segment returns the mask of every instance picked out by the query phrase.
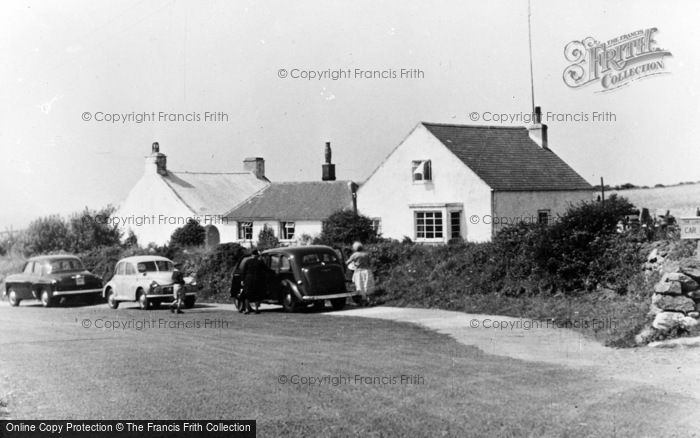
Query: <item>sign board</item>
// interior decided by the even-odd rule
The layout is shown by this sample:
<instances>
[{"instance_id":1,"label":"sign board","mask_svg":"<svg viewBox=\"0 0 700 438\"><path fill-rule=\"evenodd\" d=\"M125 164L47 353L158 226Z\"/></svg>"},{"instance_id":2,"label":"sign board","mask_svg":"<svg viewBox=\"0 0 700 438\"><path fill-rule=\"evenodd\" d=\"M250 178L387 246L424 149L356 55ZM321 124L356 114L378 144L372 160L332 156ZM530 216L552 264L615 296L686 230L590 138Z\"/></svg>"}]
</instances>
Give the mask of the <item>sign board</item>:
<instances>
[{"instance_id":1,"label":"sign board","mask_svg":"<svg viewBox=\"0 0 700 438\"><path fill-rule=\"evenodd\" d=\"M700 239L700 217L687 217L685 218L680 218L679 223L681 235L681 239Z\"/></svg>"}]
</instances>

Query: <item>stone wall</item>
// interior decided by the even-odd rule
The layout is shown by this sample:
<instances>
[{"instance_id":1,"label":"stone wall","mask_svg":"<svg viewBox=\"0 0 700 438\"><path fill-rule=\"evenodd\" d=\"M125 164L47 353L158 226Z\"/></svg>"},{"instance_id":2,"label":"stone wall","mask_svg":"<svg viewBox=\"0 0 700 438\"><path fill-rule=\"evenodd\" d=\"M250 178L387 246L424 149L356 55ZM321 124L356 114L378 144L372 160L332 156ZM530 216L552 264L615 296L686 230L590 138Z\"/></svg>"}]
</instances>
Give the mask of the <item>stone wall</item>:
<instances>
[{"instance_id":1,"label":"stone wall","mask_svg":"<svg viewBox=\"0 0 700 438\"><path fill-rule=\"evenodd\" d=\"M686 332L691 333L700 331L699 321L700 315L700 259L696 256L681 259L677 261L665 260L666 254L654 248L649 257L644 269L651 270L655 268L663 272L661 279L654 287L654 293L651 300L650 313L654 318L650 326L645 328L637 337L637 343L644 344L650 340L667 337L672 337L677 334Z\"/></svg>"}]
</instances>

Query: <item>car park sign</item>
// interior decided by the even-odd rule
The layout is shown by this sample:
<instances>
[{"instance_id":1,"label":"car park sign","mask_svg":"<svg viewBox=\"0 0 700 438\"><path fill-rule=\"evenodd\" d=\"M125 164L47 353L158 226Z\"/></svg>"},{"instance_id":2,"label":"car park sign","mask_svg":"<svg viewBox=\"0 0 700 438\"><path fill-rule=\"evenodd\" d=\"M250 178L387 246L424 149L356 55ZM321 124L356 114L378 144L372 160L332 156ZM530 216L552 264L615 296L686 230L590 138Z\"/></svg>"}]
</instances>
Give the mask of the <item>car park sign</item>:
<instances>
[{"instance_id":1,"label":"car park sign","mask_svg":"<svg viewBox=\"0 0 700 438\"><path fill-rule=\"evenodd\" d=\"M688 217L686 218L680 218L679 221L681 235L681 239L700 239L700 217Z\"/></svg>"}]
</instances>

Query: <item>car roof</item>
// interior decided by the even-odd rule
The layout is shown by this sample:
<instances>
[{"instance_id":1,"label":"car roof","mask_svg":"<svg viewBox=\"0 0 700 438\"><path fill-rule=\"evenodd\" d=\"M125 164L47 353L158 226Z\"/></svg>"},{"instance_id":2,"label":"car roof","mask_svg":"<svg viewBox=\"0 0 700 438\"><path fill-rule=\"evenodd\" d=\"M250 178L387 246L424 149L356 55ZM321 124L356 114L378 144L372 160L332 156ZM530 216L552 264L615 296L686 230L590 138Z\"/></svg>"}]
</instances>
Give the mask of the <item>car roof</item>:
<instances>
[{"instance_id":1,"label":"car roof","mask_svg":"<svg viewBox=\"0 0 700 438\"><path fill-rule=\"evenodd\" d=\"M312 245L308 246L298 246L282 247L270 249L263 252L262 254L281 253L292 255L300 255L312 253L331 251L331 252L335 253L335 250L331 247L323 245Z\"/></svg>"},{"instance_id":2,"label":"car roof","mask_svg":"<svg viewBox=\"0 0 700 438\"><path fill-rule=\"evenodd\" d=\"M172 263L172 260L162 256L152 255L143 255L139 256L132 256L120 259L118 263L123 262L137 263L151 261L167 261Z\"/></svg>"},{"instance_id":3,"label":"car roof","mask_svg":"<svg viewBox=\"0 0 700 438\"><path fill-rule=\"evenodd\" d=\"M70 254L58 254L56 255L49 255L35 256L28 259L27 258L27 262L34 261L51 261L53 260L71 258L80 260L77 256Z\"/></svg>"}]
</instances>

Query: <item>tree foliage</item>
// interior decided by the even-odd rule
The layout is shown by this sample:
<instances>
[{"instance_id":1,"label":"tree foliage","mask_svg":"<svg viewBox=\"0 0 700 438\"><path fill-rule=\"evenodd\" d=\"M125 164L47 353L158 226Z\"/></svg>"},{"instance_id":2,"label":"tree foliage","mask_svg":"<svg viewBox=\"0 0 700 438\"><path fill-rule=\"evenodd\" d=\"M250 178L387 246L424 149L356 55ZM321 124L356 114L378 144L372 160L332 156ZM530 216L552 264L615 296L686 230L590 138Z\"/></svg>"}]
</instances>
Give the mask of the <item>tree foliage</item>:
<instances>
[{"instance_id":1,"label":"tree foliage","mask_svg":"<svg viewBox=\"0 0 700 438\"><path fill-rule=\"evenodd\" d=\"M205 243L206 231L203 226L201 226L199 222L195 220L188 220L187 224L178 228L172 233L170 241L170 246L175 247L182 247L201 246Z\"/></svg>"},{"instance_id":2,"label":"tree foliage","mask_svg":"<svg viewBox=\"0 0 700 438\"><path fill-rule=\"evenodd\" d=\"M269 227L265 224L261 230L258 235L257 248L262 251L267 249L274 248L279 246L279 239L275 235L273 229Z\"/></svg>"},{"instance_id":3,"label":"tree foliage","mask_svg":"<svg viewBox=\"0 0 700 438\"><path fill-rule=\"evenodd\" d=\"M322 231L320 239L323 243L333 245L348 245L355 241L366 243L376 242L378 238L377 233L373 226L371 218L358 214L351 209L344 209L336 212L330 215L322 224Z\"/></svg>"}]
</instances>

